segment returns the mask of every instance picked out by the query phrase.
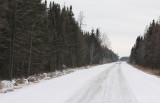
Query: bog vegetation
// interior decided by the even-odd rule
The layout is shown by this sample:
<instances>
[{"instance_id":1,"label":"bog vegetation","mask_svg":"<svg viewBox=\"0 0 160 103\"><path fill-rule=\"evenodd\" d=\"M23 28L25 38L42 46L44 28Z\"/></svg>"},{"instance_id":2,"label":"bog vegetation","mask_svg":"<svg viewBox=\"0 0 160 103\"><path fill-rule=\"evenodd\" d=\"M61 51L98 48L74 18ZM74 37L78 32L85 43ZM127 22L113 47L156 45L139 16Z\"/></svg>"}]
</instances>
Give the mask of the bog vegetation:
<instances>
[{"instance_id":1,"label":"bog vegetation","mask_svg":"<svg viewBox=\"0 0 160 103\"><path fill-rule=\"evenodd\" d=\"M81 26L75 18L72 10L72 6L66 7L61 8L60 5L53 2L50 3L49 8L47 6L47 2L42 3L41 0L1 0L0 3L0 79L10 79L18 77L26 77L30 75L39 73L44 72L51 72L57 70L61 70L67 67L77 67L86 65L90 64L94 64L110 62L115 61L118 59L117 55L113 52L107 46L103 45L102 41L100 38L101 33L98 29L87 32L82 30Z\"/></svg>"}]
</instances>

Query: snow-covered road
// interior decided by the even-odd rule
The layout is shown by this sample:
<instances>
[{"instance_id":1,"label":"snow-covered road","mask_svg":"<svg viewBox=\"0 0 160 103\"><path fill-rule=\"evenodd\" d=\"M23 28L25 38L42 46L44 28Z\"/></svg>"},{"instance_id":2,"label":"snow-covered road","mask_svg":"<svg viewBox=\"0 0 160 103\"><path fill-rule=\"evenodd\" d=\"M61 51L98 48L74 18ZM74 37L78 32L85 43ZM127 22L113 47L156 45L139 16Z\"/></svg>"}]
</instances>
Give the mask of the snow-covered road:
<instances>
[{"instance_id":1,"label":"snow-covered road","mask_svg":"<svg viewBox=\"0 0 160 103\"><path fill-rule=\"evenodd\" d=\"M97 66L86 70L81 70L67 75L50 80L44 81L40 83L31 85L17 90L16 91L4 94L0 94L0 102L3 103L160 103L160 78L157 77L143 72L136 69L124 62L120 63L114 63Z\"/></svg>"}]
</instances>

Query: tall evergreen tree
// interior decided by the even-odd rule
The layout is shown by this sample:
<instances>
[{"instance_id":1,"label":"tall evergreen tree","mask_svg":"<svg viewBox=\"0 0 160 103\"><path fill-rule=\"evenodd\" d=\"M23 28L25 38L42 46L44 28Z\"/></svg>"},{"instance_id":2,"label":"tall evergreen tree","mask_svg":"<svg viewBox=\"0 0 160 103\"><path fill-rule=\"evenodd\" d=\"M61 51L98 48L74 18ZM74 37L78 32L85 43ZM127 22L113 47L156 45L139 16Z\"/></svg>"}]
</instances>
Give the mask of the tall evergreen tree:
<instances>
[{"instance_id":1,"label":"tall evergreen tree","mask_svg":"<svg viewBox=\"0 0 160 103\"><path fill-rule=\"evenodd\" d=\"M144 36L142 37L138 37L136 41L136 43L132 50L131 51L130 61L133 63L146 67L153 68L151 69L155 68L159 68L160 67L159 64L159 60L160 62L159 58L160 56L159 52L160 48L159 50L160 45L159 44L160 40L159 36L160 32L160 25L157 21L157 23L155 23L155 20L153 20L149 27L145 32Z\"/></svg>"},{"instance_id":2,"label":"tall evergreen tree","mask_svg":"<svg viewBox=\"0 0 160 103\"><path fill-rule=\"evenodd\" d=\"M72 6L68 7L64 7L61 9L60 5L53 2L50 2L49 8L47 8L47 0L43 3L39 0L6 0L0 2L0 50L1 48L0 55L0 77L3 78L10 79L24 76L27 77L27 76L43 72L52 72L52 71L65 69L65 67L73 67L82 66L90 64L95 64L102 63L102 58L107 58L110 62L118 59L116 54L115 54L110 50L106 47L102 46L100 38L100 32L97 28L96 32L92 31L91 33L88 32L84 33L78 23L74 17L74 14L72 10ZM106 55L103 57L102 53Z\"/></svg>"}]
</instances>

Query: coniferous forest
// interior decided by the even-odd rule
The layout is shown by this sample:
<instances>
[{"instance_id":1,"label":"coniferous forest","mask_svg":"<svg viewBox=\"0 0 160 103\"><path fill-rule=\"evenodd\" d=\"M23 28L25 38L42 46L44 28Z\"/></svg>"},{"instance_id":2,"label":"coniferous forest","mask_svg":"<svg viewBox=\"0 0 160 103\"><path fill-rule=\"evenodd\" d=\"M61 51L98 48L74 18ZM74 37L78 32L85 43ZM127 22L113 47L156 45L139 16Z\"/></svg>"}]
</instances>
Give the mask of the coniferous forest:
<instances>
[{"instance_id":1,"label":"coniferous forest","mask_svg":"<svg viewBox=\"0 0 160 103\"><path fill-rule=\"evenodd\" d=\"M72 11L72 6L66 7L61 8L59 4L51 2L47 8L47 2L43 3L39 0L0 0L0 79L10 79L20 77L26 77L34 74L46 72L52 72L56 70L62 70L65 66L71 68L77 67L94 64L98 64L103 63L117 61L118 57L115 53L106 46L102 45L102 41L100 37L101 33L99 29L92 29L91 32L83 31L80 26L77 20L76 20ZM131 60L138 64L148 66L153 66L160 67L160 66L156 63L160 61L160 52L156 52L160 50L160 47L154 45L160 44L160 35L158 34L160 31L160 24L155 23L153 22L144 37L139 37L136 44L132 50ZM142 58L145 62L140 62ZM153 59L147 59L151 57ZM152 57L156 56L156 58Z\"/></svg>"},{"instance_id":2,"label":"coniferous forest","mask_svg":"<svg viewBox=\"0 0 160 103\"><path fill-rule=\"evenodd\" d=\"M160 68L160 23L158 20L156 23L154 19L153 21L148 28L147 27L143 36L139 36L137 39L135 44L131 51L130 60L130 62L141 66L153 69L157 69Z\"/></svg>"}]
</instances>

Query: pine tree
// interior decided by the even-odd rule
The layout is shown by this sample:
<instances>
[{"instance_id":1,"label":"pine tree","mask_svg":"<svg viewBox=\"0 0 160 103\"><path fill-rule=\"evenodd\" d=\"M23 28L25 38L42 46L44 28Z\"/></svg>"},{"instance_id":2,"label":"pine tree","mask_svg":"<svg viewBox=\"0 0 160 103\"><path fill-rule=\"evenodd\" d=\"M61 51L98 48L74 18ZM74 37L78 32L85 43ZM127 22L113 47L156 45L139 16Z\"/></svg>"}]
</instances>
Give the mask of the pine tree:
<instances>
[{"instance_id":1,"label":"pine tree","mask_svg":"<svg viewBox=\"0 0 160 103\"><path fill-rule=\"evenodd\" d=\"M10 36L9 31L10 33L9 25L7 20L8 16L7 13L8 15L8 2L7 0L4 0L0 1L0 78L4 79L8 78L9 69L9 65L8 65L10 62L10 50L9 52L10 46Z\"/></svg>"},{"instance_id":2,"label":"pine tree","mask_svg":"<svg viewBox=\"0 0 160 103\"><path fill-rule=\"evenodd\" d=\"M84 32L74 17L74 14L72 10L72 6L68 7L64 7L61 9L60 5L53 2L50 3L49 8L47 8L47 1L41 4L41 0L8 0L4 1L0 1L0 50L1 48L0 55L0 78L10 79L20 77L27 77L31 75L43 72L52 72L52 71L65 69L65 67L73 67L82 66L90 64L95 64L102 63L102 57L107 59L111 62L117 60L117 55L106 47L102 45L100 38L100 31L97 29L95 33L93 29L91 33L87 32Z\"/></svg>"},{"instance_id":3,"label":"pine tree","mask_svg":"<svg viewBox=\"0 0 160 103\"><path fill-rule=\"evenodd\" d=\"M131 51L130 61L133 63L135 63L142 66L150 68L158 68L160 67L158 62L160 61L159 58L160 54L159 53L160 48L159 43L160 39L159 38L160 29L159 29L160 27L158 21L156 24L154 20L153 20L149 27L149 29L148 27L146 31L145 29L145 33L143 37L138 37L136 41L136 43L132 50Z\"/></svg>"}]
</instances>

